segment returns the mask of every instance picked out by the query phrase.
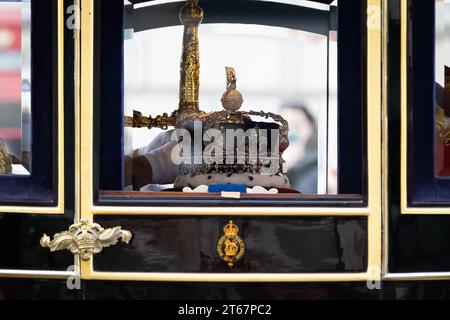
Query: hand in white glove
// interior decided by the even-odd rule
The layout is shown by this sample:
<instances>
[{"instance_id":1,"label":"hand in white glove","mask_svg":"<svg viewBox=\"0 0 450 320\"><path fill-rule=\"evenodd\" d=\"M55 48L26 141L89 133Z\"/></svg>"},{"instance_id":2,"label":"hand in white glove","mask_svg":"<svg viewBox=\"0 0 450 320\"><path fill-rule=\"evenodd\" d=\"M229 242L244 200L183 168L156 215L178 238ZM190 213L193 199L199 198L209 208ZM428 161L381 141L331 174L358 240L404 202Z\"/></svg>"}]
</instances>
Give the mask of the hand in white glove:
<instances>
[{"instance_id":1,"label":"hand in white glove","mask_svg":"<svg viewBox=\"0 0 450 320\"><path fill-rule=\"evenodd\" d=\"M172 135L174 131L175 130L171 130L169 131L165 131L159 134L146 146L135 151L135 154L141 155L145 155L153 151L162 147L172 141Z\"/></svg>"},{"instance_id":2,"label":"hand in white glove","mask_svg":"<svg viewBox=\"0 0 450 320\"><path fill-rule=\"evenodd\" d=\"M144 154L144 156L148 161L152 169L152 175L151 184L173 184L178 174L178 165L172 161L172 152L173 148L177 145L177 142L170 142L157 149L153 150L148 153Z\"/></svg>"},{"instance_id":3,"label":"hand in white glove","mask_svg":"<svg viewBox=\"0 0 450 320\"><path fill-rule=\"evenodd\" d=\"M139 189L148 184L170 184L174 182L178 174L178 166L173 162L171 157L173 148L178 144L171 140L173 131L174 130L160 133L149 145L135 151L132 161L133 183L134 189Z\"/></svg>"}]
</instances>

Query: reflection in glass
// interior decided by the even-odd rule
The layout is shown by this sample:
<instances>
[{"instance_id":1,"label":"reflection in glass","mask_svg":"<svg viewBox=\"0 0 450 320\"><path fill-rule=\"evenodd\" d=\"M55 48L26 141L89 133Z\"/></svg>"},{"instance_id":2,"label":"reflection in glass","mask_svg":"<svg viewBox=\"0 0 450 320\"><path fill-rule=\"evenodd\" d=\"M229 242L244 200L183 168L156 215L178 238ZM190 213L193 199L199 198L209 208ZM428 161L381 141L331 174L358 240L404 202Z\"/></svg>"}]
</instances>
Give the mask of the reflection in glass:
<instances>
[{"instance_id":1,"label":"reflection in glass","mask_svg":"<svg viewBox=\"0 0 450 320\"><path fill-rule=\"evenodd\" d=\"M30 59L31 51L30 40L30 30L31 10L29 1L0 1L0 174L29 174L30 170L31 134L30 129L31 125L30 112Z\"/></svg>"},{"instance_id":2,"label":"reflection in glass","mask_svg":"<svg viewBox=\"0 0 450 320\"><path fill-rule=\"evenodd\" d=\"M244 103L241 110L262 110L280 115L289 121L289 135L290 146L282 156L287 164L287 172L292 188L304 194L337 194L337 41L336 31L329 34L317 34L305 31L265 25L216 23L201 25L199 29L200 47L200 109L206 112L222 111L221 98L225 88L225 66L232 66L236 69L239 91L244 95ZM133 28L125 29L125 115L132 115L135 109L146 115L156 116L165 113L171 113L178 105L183 26L180 25L134 32ZM150 130L125 128L125 156L153 153L160 154L170 140L169 133L154 128ZM173 182L169 179L157 185L149 183L139 190L144 191L172 190ZM295 5L303 3L318 10L330 11L330 6L306 1L295 1ZM150 3L135 6L135 8L154 5ZM131 183L132 179L128 176L124 178ZM127 169L125 174L132 175Z\"/></svg>"},{"instance_id":3,"label":"reflection in glass","mask_svg":"<svg viewBox=\"0 0 450 320\"><path fill-rule=\"evenodd\" d=\"M436 138L436 167L437 175L444 176L450 176L450 0L438 0L436 3L436 65L435 74L436 80L436 121L437 133Z\"/></svg>"}]
</instances>

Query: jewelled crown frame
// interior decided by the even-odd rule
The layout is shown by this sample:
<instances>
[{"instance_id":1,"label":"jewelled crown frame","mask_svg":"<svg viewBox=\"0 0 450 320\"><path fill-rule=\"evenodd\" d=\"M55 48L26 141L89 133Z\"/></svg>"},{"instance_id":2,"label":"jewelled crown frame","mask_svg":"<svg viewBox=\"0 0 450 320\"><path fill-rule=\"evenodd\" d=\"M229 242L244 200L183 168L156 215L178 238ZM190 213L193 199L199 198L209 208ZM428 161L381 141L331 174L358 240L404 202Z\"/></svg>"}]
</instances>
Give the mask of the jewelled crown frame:
<instances>
[{"instance_id":1,"label":"jewelled crown frame","mask_svg":"<svg viewBox=\"0 0 450 320\"><path fill-rule=\"evenodd\" d=\"M182 57L181 58L180 73L179 108L170 114L166 113L155 117L142 115L143 113L135 110L132 117L126 116L124 121L125 127L140 128L158 128L166 130L170 127L179 128L184 128L195 121L201 121L206 128L219 128L225 124L244 124L250 122L252 116L270 119L279 124L279 142L280 158L289 145L288 135L289 131L289 124L282 116L273 113L261 111L239 111L244 101L242 94L237 89L237 80L234 68L226 67L227 87L221 99L223 110L209 113L202 111L199 106L200 72L200 62L198 29L203 20L204 12L198 5L198 0L188 0L179 13L180 22L184 25ZM282 168L280 168L280 174L282 174Z\"/></svg>"}]
</instances>

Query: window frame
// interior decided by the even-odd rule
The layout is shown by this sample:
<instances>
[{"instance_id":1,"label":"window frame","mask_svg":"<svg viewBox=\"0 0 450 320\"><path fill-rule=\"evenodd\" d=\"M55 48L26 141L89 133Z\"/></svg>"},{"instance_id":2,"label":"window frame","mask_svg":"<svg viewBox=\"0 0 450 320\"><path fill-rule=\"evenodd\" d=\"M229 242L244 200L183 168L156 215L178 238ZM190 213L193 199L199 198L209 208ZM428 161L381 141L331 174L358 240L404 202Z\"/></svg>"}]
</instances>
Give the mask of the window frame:
<instances>
[{"instance_id":1,"label":"window frame","mask_svg":"<svg viewBox=\"0 0 450 320\"><path fill-rule=\"evenodd\" d=\"M432 214L445 215L450 214L450 197L445 198L444 194L450 192L450 177L436 177L435 170L435 81L434 75L435 64L435 40L434 36L435 28L435 2L423 2L415 0L401 0L401 123L401 192L400 196L401 214ZM420 87L420 90L413 90L414 87ZM420 13L421 19L417 18Z\"/></svg>"},{"instance_id":2,"label":"window frame","mask_svg":"<svg viewBox=\"0 0 450 320\"><path fill-rule=\"evenodd\" d=\"M65 184L64 175L64 38L64 2L60 0L48 0L44 2L33 0L31 4L32 26L31 37L32 59L31 63L32 75L31 111L32 125L32 155L31 174L27 176L14 175L0 176L0 213L51 214L64 214L64 188ZM49 45L41 45L50 39ZM49 119L52 125L48 125ZM48 18L50 10L50 19Z\"/></svg>"},{"instance_id":3,"label":"window frame","mask_svg":"<svg viewBox=\"0 0 450 320\"><path fill-rule=\"evenodd\" d=\"M325 195L316 196L310 195L266 197L251 195L245 195L238 201L233 202L218 196L207 195L191 197L185 194L171 197L164 194L133 197L133 193L125 193L121 196L110 196L100 195L101 191L119 190L123 187L122 182L124 164L123 159L123 92L123 67L105 71L100 67L102 63L109 65L118 65L123 57L123 31L110 27L105 27L109 21L122 24L122 13L110 6L103 8L100 0L96 5L97 10L101 10L100 15L108 14L114 17L95 18L94 79L94 90L100 93L95 97L94 106L95 131L94 150L94 169L98 173L95 177L95 187L99 192L94 198L98 206L115 206L119 205L140 206L196 206L200 205L209 206L267 206L346 207L350 208L365 207L368 201L367 182L368 167L367 138L367 108L365 59L361 58L361 65L348 57L347 50L354 54L366 55L365 48L366 36L359 28L355 28L356 19L342 19L339 23L339 28L346 31L340 38L339 47L338 79L339 89L343 94L338 96L339 127L338 146L339 194L335 196ZM201 5L212 12L205 16L209 19L203 23L214 23L222 21L222 15L234 22L243 22L242 11L237 15L232 5L218 4L216 0L213 7L206 2ZM137 22L143 20L142 14L148 14L148 10L165 13L171 18L161 19L168 25L179 23L178 18L167 13L176 12L180 4L170 2L138 9L144 11L135 14ZM280 6L278 11L286 12L290 18L293 15L291 5L264 2L258 3L247 3L244 12L251 12L253 22L261 19L254 11L262 11L259 15L268 13L271 5ZM299 24L321 33L325 33L324 28L316 25L308 20ZM298 10L299 15L311 15L311 7ZM162 27L159 19L155 25L151 24L151 28ZM101 30L108 30L108 34L103 39ZM112 145L108 142L112 140L122 142ZM360 37L362 41L353 42L354 37ZM350 82L347 74L360 75L352 77ZM228 11L218 10L225 5ZM332 9L329 15L338 15ZM361 16L361 29L365 26ZM282 22L291 26L292 22ZM255 9L260 4L262 9ZM141 23L138 28L144 28ZM111 51L118 52L111 55Z\"/></svg>"},{"instance_id":4,"label":"window frame","mask_svg":"<svg viewBox=\"0 0 450 320\"><path fill-rule=\"evenodd\" d=\"M360 273L306 274L251 274L247 273L207 274L100 272L93 269L93 258L88 261L81 261L81 275L82 279L97 280L165 281L204 282L292 282L357 281L378 280L381 276L381 248L382 242L381 229L382 185L381 152L381 110L382 106L381 91L381 59L382 37L381 0L367 0L367 20L371 22L367 24L367 100L367 137L369 142L366 146L367 152L368 197L366 206L345 208L323 206L323 207L211 207L140 206L138 207L102 206L96 202L94 155L95 147L94 104L95 99L94 82L94 70L95 56L94 51L95 17L94 0L81 0L82 10L81 27L81 58L84 62L81 67L81 103L80 116L77 122L79 128L81 160L77 169L80 184L81 218L92 223L98 215L115 216L133 215L142 216L169 216L174 215L211 216L293 216L297 217L324 216L360 216L368 218L368 263L367 272Z\"/></svg>"}]
</instances>

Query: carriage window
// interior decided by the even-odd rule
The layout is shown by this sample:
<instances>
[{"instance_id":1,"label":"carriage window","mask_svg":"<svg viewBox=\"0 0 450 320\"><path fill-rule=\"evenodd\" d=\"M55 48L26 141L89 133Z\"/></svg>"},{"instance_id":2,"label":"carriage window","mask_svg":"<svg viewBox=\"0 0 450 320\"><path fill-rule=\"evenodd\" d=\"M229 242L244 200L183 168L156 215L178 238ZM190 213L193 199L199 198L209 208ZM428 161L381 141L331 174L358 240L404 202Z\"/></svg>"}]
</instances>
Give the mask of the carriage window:
<instances>
[{"instance_id":1,"label":"carriage window","mask_svg":"<svg viewBox=\"0 0 450 320\"><path fill-rule=\"evenodd\" d=\"M436 124L437 130L436 153L436 165L437 175L444 176L450 176L450 0L436 1L436 63L435 67L436 95Z\"/></svg>"},{"instance_id":2,"label":"carriage window","mask_svg":"<svg viewBox=\"0 0 450 320\"><path fill-rule=\"evenodd\" d=\"M0 1L0 175L16 174L21 175L28 175L30 171L31 150L30 90L31 86L30 77L30 1Z\"/></svg>"},{"instance_id":3,"label":"carriage window","mask_svg":"<svg viewBox=\"0 0 450 320\"><path fill-rule=\"evenodd\" d=\"M360 49L363 45L344 46L350 51L342 55L350 66L342 81L341 89L349 97L342 106L355 112L342 111L350 125L338 124L339 105L338 82L338 1L199 1L123 1L123 70L120 87L113 81L112 64L100 70L103 92L110 91L110 95L99 98L100 143L99 158L100 177L99 181L100 197L131 196L169 196L195 197L235 193L247 196L288 197L305 196L320 197L353 196L358 199L364 191L363 160L363 146L351 157L338 157L343 137L351 137L345 144L364 144L363 109L357 86L361 87L362 63L350 63L349 57L353 54L359 59L364 59ZM121 157L124 170L109 170L115 163L113 133L114 110L108 104L115 103L113 96L123 100ZM100 47L108 58L108 37L104 37ZM348 30L358 31L359 26L348 23ZM102 32L106 32L108 22L103 18ZM360 23L360 19L349 19L356 24ZM342 174L341 168L346 168L348 173ZM116 93L123 89L123 96ZM116 180L119 171L123 175Z\"/></svg>"}]
</instances>

